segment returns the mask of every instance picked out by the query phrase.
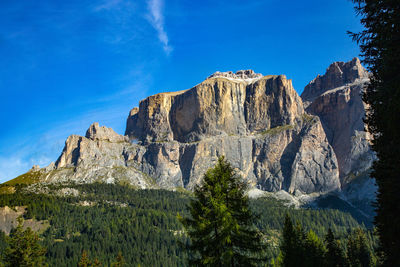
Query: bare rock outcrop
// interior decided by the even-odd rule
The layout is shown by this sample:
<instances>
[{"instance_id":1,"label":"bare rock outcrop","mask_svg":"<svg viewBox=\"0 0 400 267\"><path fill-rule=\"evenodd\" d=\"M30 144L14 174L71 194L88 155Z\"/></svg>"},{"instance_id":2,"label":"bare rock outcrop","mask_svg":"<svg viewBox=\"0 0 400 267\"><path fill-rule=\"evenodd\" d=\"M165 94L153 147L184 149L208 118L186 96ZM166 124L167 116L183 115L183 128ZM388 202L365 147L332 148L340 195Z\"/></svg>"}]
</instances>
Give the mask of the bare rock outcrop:
<instances>
[{"instance_id":1,"label":"bare rock outcrop","mask_svg":"<svg viewBox=\"0 0 400 267\"><path fill-rule=\"evenodd\" d=\"M126 135L133 139L137 139L145 143L150 142L176 141L183 142L192 142L201 140L205 138L222 134L244 136L254 132L294 123L295 119L304 113L302 102L292 86L291 81L282 76L265 76L252 83L248 83L244 80L232 80L218 76L210 78L189 90L173 93L163 93L151 96L140 102L139 109L135 108L131 111L127 121Z\"/></svg>"},{"instance_id":2,"label":"bare rock outcrop","mask_svg":"<svg viewBox=\"0 0 400 267\"><path fill-rule=\"evenodd\" d=\"M101 127L96 123L92 124L84 136L71 135L67 140L63 151L56 163L39 172L45 182L73 181L83 183L98 181L110 183L129 183L140 188L172 188L181 187L192 189L200 182L206 170L214 165L219 156L225 156L251 186L268 191L277 191L284 190L291 193L302 193L325 192L340 189L339 166L334 150L329 142L320 118L306 113L302 100L293 87L291 81L283 75L275 75L263 76L249 70L236 72L216 73L191 89L177 92L156 94L141 101L138 108L133 108L128 115L125 136L121 136L109 128Z\"/></svg>"},{"instance_id":3,"label":"bare rock outcrop","mask_svg":"<svg viewBox=\"0 0 400 267\"><path fill-rule=\"evenodd\" d=\"M86 133L85 137L92 140L99 140L112 142L116 143L121 142L127 142L128 138L126 136L122 136L116 133L110 128L104 127L106 126L101 126L96 122L89 127L89 128Z\"/></svg>"},{"instance_id":4,"label":"bare rock outcrop","mask_svg":"<svg viewBox=\"0 0 400 267\"><path fill-rule=\"evenodd\" d=\"M45 171L42 175L45 182L61 182L72 181L82 183L89 183L99 181L110 183L129 183L137 186L140 188L149 188L154 186L153 180L145 174L135 168L126 166L125 159L123 153L125 147L131 145L127 137L119 135L110 128L100 127L98 123L93 123L87 131L86 137L74 135L69 136L65 143L65 146L62 153L56 162L53 168Z\"/></svg>"},{"instance_id":5,"label":"bare rock outcrop","mask_svg":"<svg viewBox=\"0 0 400 267\"><path fill-rule=\"evenodd\" d=\"M262 76L251 71L214 73L203 82L191 89L174 93L163 93L151 96L140 102L139 108L132 109L128 117L126 133L132 141L138 141L143 149L131 148L126 150L127 164L134 166L155 179L156 183L163 187L174 187L181 186L190 189L199 183L205 171L216 162L218 157L224 155L250 184L269 191L278 191L283 189L292 193L297 190L305 193L331 191L340 187L337 161L334 152L328 142L319 118L305 114L302 101L292 86L291 81L284 76Z\"/></svg>"},{"instance_id":6,"label":"bare rock outcrop","mask_svg":"<svg viewBox=\"0 0 400 267\"><path fill-rule=\"evenodd\" d=\"M336 88L352 83L362 80L368 79L369 75L367 71L363 67L359 59L354 57L351 61L347 62L335 62L330 65L323 76L319 75L313 80L305 87L301 97L306 106L313 101L318 97L327 91Z\"/></svg>"},{"instance_id":7,"label":"bare rock outcrop","mask_svg":"<svg viewBox=\"0 0 400 267\"><path fill-rule=\"evenodd\" d=\"M343 184L347 183L349 175L355 176L366 171L371 167L374 156L370 148L369 141L369 137L364 130L364 126L363 119L365 115L365 105L362 100L361 96L363 89L369 81L368 77L368 73L362 66L358 58L354 58L351 62L336 62L330 65L326 72L323 76L319 76L306 86L301 96L304 101L311 101L307 106L306 111L320 118L328 139L334 150L338 161L340 174Z\"/></svg>"}]
</instances>

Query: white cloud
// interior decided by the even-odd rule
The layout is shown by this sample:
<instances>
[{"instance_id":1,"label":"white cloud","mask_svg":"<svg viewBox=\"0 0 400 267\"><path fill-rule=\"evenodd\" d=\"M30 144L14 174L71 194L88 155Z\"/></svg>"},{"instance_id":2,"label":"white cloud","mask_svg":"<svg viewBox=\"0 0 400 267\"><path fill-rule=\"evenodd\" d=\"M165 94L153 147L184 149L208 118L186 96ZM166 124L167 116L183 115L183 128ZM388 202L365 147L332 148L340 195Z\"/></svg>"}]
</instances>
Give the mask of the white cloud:
<instances>
[{"instance_id":1,"label":"white cloud","mask_svg":"<svg viewBox=\"0 0 400 267\"><path fill-rule=\"evenodd\" d=\"M96 12L103 10L109 10L115 7L119 4L120 4L121 0L105 0L100 4L96 6L95 6L93 10Z\"/></svg>"},{"instance_id":2,"label":"white cloud","mask_svg":"<svg viewBox=\"0 0 400 267\"><path fill-rule=\"evenodd\" d=\"M163 10L163 0L150 0L146 3L148 3L149 15L148 13L147 19L157 32L159 41L162 43L164 51L168 54L172 53L172 48L169 43L169 39L167 34L164 28L164 17L162 12Z\"/></svg>"}]
</instances>

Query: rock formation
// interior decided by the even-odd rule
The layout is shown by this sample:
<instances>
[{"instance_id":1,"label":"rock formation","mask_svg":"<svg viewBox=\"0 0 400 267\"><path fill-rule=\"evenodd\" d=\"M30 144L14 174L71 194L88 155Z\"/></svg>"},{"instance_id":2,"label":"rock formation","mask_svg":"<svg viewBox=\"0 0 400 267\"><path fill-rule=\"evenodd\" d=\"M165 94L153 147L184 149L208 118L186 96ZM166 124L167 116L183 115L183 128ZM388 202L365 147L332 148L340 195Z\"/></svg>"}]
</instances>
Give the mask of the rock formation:
<instances>
[{"instance_id":1,"label":"rock formation","mask_svg":"<svg viewBox=\"0 0 400 267\"><path fill-rule=\"evenodd\" d=\"M308 104L306 111L311 114L316 115L320 118L329 142L334 150L338 161L340 176L343 184L347 183L351 178L360 174L366 171L371 167L374 155L370 149L368 136L364 129L363 117L365 116L365 105L362 100L361 95L363 89L368 82L368 73L362 66L358 58L355 58L351 61L346 63L338 62L331 64L323 76L318 76L306 86L301 96L304 102Z\"/></svg>"},{"instance_id":2,"label":"rock formation","mask_svg":"<svg viewBox=\"0 0 400 267\"><path fill-rule=\"evenodd\" d=\"M185 143L199 141L205 138L222 135L238 135L242 136L284 125L294 125L296 118L300 117L304 112L302 101L293 88L290 81L284 76L265 76L250 83L240 79L232 80L215 74L190 90L173 93L163 93L151 96L140 102L139 109L135 108L131 111L127 123L126 133L131 139L137 139L145 143L156 142L176 141Z\"/></svg>"},{"instance_id":3,"label":"rock formation","mask_svg":"<svg viewBox=\"0 0 400 267\"><path fill-rule=\"evenodd\" d=\"M205 171L214 165L219 156L225 156L252 187L273 192L282 190L296 194L333 191L342 188L340 179L368 169L372 157L363 128L362 118L365 111L360 95L363 83L368 82L368 75L357 58L348 63L336 62L329 67L326 74L315 79L306 87L301 98L293 88L291 81L283 75L262 76L248 69L236 72L216 72L201 83L189 90L157 94L140 101L139 106L129 111L125 136L119 135L109 128L101 127L96 123L90 126L85 137L72 135L67 140L63 151L56 163L40 170L34 169L29 172L41 177L42 182L76 181L84 183L96 181L111 183L127 183L143 188L171 188L182 187L191 189L200 182Z\"/></svg>"},{"instance_id":4,"label":"rock formation","mask_svg":"<svg viewBox=\"0 0 400 267\"><path fill-rule=\"evenodd\" d=\"M49 166L44 171L41 171L42 181L47 182L62 182L69 181L89 183L97 181L102 181L108 183L115 183L115 182L132 184L140 188L147 188L153 186L153 181L145 174L131 166L126 166L124 154L124 148L131 145L128 138L115 133L111 128L100 127L98 123L93 123L86 132L86 137L74 135L69 136L65 143L62 153L54 165Z\"/></svg>"}]
</instances>

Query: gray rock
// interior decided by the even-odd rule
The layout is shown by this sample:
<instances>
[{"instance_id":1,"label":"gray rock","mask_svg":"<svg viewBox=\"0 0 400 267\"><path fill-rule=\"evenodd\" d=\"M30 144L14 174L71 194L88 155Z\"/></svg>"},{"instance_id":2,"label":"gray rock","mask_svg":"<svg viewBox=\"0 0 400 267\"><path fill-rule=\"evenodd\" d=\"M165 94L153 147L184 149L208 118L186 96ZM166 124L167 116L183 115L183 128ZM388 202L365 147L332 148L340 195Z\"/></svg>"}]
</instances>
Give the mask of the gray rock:
<instances>
[{"instance_id":1,"label":"gray rock","mask_svg":"<svg viewBox=\"0 0 400 267\"><path fill-rule=\"evenodd\" d=\"M313 80L305 87L301 97L306 105L307 105L325 92L329 90L343 86L347 84L356 82L358 80L368 79L369 73L363 68L359 59L354 57L352 61L346 62L335 62L330 65L327 70L325 74L321 76L319 75Z\"/></svg>"},{"instance_id":2,"label":"gray rock","mask_svg":"<svg viewBox=\"0 0 400 267\"><path fill-rule=\"evenodd\" d=\"M101 127L96 123L92 124L87 131L85 137L72 135L67 139L63 152L54 165L41 170L42 180L46 182L73 181L83 183L98 181L109 183L128 183L141 188L171 188L181 187L192 189L200 182L205 172L216 163L218 157L225 156L250 186L273 192L284 191L301 196L305 194L327 192L340 189L341 185L339 178L341 167L348 163L351 171L367 166L370 162L361 163L360 159L369 148L360 129L360 117L364 107L356 99L358 82L364 73L357 68L359 61L353 59L352 63L335 63L329 72L333 72L330 79L320 76L318 86L312 87L313 101L306 111L318 116L306 114L302 100L292 86L291 81L282 75L262 76L251 71L243 71L214 74L198 85L188 90L178 92L153 95L141 101L139 107L131 110L127 120L126 136L119 135L109 128ZM346 80L354 82L343 87L326 90L321 87L326 80L330 87ZM354 127L349 130L340 124L340 117L344 114L349 117L348 121ZM350 147L341 150L340 143L350 135ZM341 135L337 135L338 131L346 134Z\"/></svg>"},{"instance_id":3,"label":"gray rock","mask_svg":"<svg viewBox=\"0 0 400 267\"><path fill-rule=\"evenodd\" d=\"M290 80L287 80L284 75L278 76L265 76L252 83L248 83L243 80L232 81L223 77L210 78L189 90L173 93L163 93L148 97L140 102L139 109L135 108L131 111L127 121L127 128L125 134L132 139L137 139L145 143L171 141L175 140L181 142L194 142L206 138L223 134L245 136L254 132L268 129L283 125L293 124L296 118L304 113L302 101L293 88Z\"/></svg>"},{"instance_id":4,"label":"gray rock","mask_svg":"<svg viewBox=\"0 0 400 267\"><path fill-rule=\"evenodd\" d=\"M351 174L356 175L369 169L374 159L374 154L370 148L370 143L368 134L364 131L364 127L363 119L365 115L365 105L362 100L361 96L363 89L369 81L368 77L368 73L361 65L358 59L356 58L351 61L346 63L340 62L333 63L328 69L325 75L319 76L306 86L302 95L304 101L313 100L305 110L311 114L319 116L329 141L335 152L338 161L341 180L343 185L348 181L347 177Z\"/></svg>"}]
</instances>

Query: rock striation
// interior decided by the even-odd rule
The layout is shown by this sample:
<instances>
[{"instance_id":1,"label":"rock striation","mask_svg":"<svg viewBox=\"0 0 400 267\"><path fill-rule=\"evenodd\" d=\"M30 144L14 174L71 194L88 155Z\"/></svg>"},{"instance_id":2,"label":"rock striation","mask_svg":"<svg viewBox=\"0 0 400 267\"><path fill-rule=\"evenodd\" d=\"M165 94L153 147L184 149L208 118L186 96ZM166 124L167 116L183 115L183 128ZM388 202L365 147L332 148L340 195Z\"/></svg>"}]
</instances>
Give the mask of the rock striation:
<instances>
[{"instance_id":1,"label":"rock striation","mask_svg":"<svg viewBox=\"0 0 400 267\"><path fill-rule=\"evenodd\" d=\"M205 171L214 165L219 156L225 156L252 187L267 191L275 192L283 190L296 195L301 194L320 193L340 190L350 176L368 170L373 156L369 148L368 137L362 132L365 109L360 96L363 86L368 80L368 74L356 58L347 63L335 62L328 69L325 75L319 76L307 85L300 97L293 88L291 81L283 75L262 75L250 70L231 72L216 72L199 84L188 90L152 95L143 100L128 113L125 136L117 134L111 129L95 123L91 125L84 136L71 135L66 141L62 154L55 163L45 168L31 171L40 176L43 182L59 182L72 181L82 183L98 181L109 183L128 183L139 188L182 188L192 189L200 182Z\"/></svg>"},{"instance_id":2,"label":"rock striation","mask_svg":"<svg viewBox=\"0 0 400 267\"><path fill-rule=\"evenodd\" d=\"M329 90L353 83L359 83L368 80L369 74L363 67L359 59L354 57L352 61L346 62L335 62L330 65L323 76L319 75L308 84L301 95L302 99L307 106L317 98Z\"/></svg>"},{"instance_id":3,"label":"rock striation","mask_svg":"<svg viewBox=\"0 0 400 267\"><path fill-rule=\"evenodd\" d=\"M304 102L309 102L306 111L311 114L316 115L320 118L329 142L334 150L338 161L341 180L343 185L353 178L365 172L371 167L374 156L370 148L369 137L364 130L364 124L363 120L366 108L361 96L363 89L369 81L369 74L362 66L358 58L355 58L349 62L336 62L330 65L324 75L319 75L306 86L301 96Z\"/></svg>"},{"instance_id":4,"label":"rock striation","mask_svg":"<svg viewBox=\"0 0 400 267\"><path fill-rule=\"evenodd\" d=\"M213 165L218 156L224 155L252 185L270 191L286 190L292 192L298 190L304 193L330 191L340 187L337 161L318 118L305 114L302 101L285 75L262 77L252 71L238 71L240 72L215 73L203 82L191 89L175 93L163 93L151 96L140 102L139 107L131 110L127 122L126 135L133 141L138 142L146 148L143 157L134 150L129 150L129 159L138 162L144 172L155 178L159 186L182 186L190 189L199 183L204 172Z\"/></svg>"},{"instance_id":5,"label":"rock striation","mask_svg":"<svg viewBox=\"0 0 400 267\"><path fill-rule=\"evenodd\" d=\"M60 156L54 164L41 171L42 181L47 182L66 182L71 181L81 183L91 183L97 181L109 183L127 183L132 184L140 188L149 188L154 186L153 180L137 169L132 166L127 166L125 161L124 150L126 146L131 146L128 137L117 134L110 128L104 126L100 127L98 123L93 123L87 131L85 137L76 135L72 135L67 138L64 148Z\"/></svg>"},{"instance_id":6,"label":"rock striation","mask_svg":"<svg viewBox=\"0 0 400 267\"><path fill-rule=\"evenodd\" d=\"M131 139L136 139L144 143L177 141L185 143L199 141L203 139L223 134L228 135L247 135L260 131L284 125L294 125L296 118L300 117L304 112L301 99L292 87L291 81L284 76L265 76L252 83L248 84L245 79L233 80L218 75L212 76L190 90L173 93L163 93L148 97L139 103L139 108L132 109L127 121L126 135Z\"/></svg>"}]
</instances>

